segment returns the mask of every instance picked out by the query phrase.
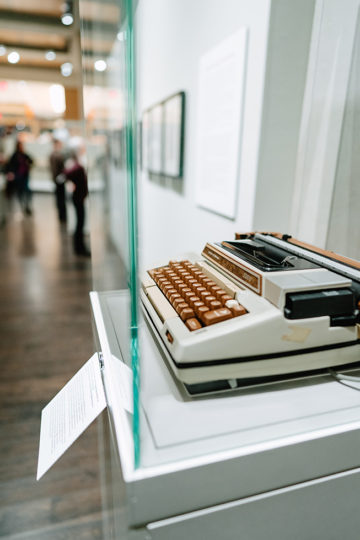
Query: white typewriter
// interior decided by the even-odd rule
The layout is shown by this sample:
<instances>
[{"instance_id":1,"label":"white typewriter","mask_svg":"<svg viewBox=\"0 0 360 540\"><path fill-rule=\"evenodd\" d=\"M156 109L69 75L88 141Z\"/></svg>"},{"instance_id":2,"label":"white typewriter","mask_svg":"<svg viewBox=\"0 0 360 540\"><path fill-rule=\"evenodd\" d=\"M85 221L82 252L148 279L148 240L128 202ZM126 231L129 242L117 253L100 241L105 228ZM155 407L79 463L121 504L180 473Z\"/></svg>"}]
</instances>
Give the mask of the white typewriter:
<instances>
[{"instance_id":1,"label":"white typewriter","mask_svg":"<svg viewBox=\"0 0 360 540\"><path fill-rule=\"evenodd\" d=\"M177 378L190 388L200 384L213 384L212 388L237 387L243 381L270 380L296 374L312 373L332 367L354 364L360 361L360 342L359 337L360 263L298 241L289 236L276 233L248 233L236 235L236 240L210 243L206 244L201 256L169 261L166 265L148 270L142 280L141 299L146 318L161 349Z\"/></svg>"}]
</instances>

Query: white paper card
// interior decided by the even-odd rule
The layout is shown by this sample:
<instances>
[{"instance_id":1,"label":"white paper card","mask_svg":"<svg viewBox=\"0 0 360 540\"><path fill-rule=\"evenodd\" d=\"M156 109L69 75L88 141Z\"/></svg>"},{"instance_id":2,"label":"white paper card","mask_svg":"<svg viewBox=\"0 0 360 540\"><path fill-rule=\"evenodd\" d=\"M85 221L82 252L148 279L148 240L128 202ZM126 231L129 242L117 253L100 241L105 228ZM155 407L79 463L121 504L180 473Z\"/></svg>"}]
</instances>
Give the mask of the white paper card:
<instances>
[{"instance_id":1,"label":"white paper card","mask_svg":"<svg viewBox=\"0 0 360 540\"><path fill-rule=\"evenodd\" d=\"M198 105L198 119L196 150L196 200L199 205L230 218L236 218L236 210L243 106L243 100L245 85L246 48L247 38L247 29L243 27L212 49L201 58L199 70Z\"/></svg>"},{"instance_id":2,"label":"white paper card","mask_svg":"<svg viewBox=\"0 0 360 540\"><path fill-rule=\"evenodd\" d=\"M96 352L42 411L41 422L39 456L38 460L37 481L41 478L47 471L76 440L81 434L106 407L106 403L98 357Z\"/></svg>"},{"instance_id":3,"label":"white paper card","mask_svg":"<svg viewBox=\"0 0 360 540\"><path fill-rule=\"evenodd\" d=\"M133 415L133 374L131 369L123 362L119 360L116 356L112 355L113 361L112 371L116 385L117 394L121 402L122 407Z\"/></svg>"}]
</instances>

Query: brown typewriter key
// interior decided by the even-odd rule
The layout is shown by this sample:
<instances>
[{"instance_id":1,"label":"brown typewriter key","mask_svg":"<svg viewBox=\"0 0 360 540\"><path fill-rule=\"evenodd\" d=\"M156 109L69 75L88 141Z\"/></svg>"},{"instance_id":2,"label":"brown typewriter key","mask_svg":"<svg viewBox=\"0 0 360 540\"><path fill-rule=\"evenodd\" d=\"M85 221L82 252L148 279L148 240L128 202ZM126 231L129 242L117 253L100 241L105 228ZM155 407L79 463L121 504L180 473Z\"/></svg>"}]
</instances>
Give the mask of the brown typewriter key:
<instances>
[{"instance_id":1,"label":"brown typewriter key","mask_svg":"<svg viewBox=\"0 0 360 540\"><path fill-rule=\"evenodd\" d=\"M192 308L186 307L179 313L182 320L185 321L190 318L192 318L196 315L195 314Z\"/></svg>"},{"instance_id":2,"label":"brown typewriter key","mask_svg":"<svg viewBox=\"0 0 360 540\"><path fill-rule=\"evenodd\" d=\"M197 283L192 284L191 288L196 292L197 292L197 290L201 288L201 289L205 289L204 288L199 282L195 282Z\"/></svg>"},{"instance_id":3,"label":"brown typewriter key","mask_svg":"<svg viewBox=\"0 0 360 540\"><path fill-rule=\"evenodd\" d=\"M201 321L204 321L204 317L206 313L210 311L208 307L206 306L200 306L196 312L197 315Z\"/></svg>"},{"instance_id":4,"label":"brown typewriter key","mask_svg":"<svg viewBox=\"0 0 360 540\"><path fill-rule=\"evenodd\" d=\"M191 289L187 288L188 289L183 289L182 294L185 300L189 303L190 299L194 296L193 291Z\"/></svg>"},{"instance_id":5,"label":"brown typewriter key","mask_svg":"<svg viewBox=\"0 0 360 540\"><path fill-rule=\"evenodd\" d=\"M183 283L177 285L179 286L177 287L179 291L180 294L182 294L183 290L188 288L187 284Z\"/></svg>"},{"instance_id":6,"label":"brown typewriter key","mask_svg":"<svg viewBox=\"0 0 360 540\"><path fill-rule=\"evenodd\" d=\"M159 283L159 287L162 291L163 293L166 286L170 286L172 289L173 285L167 280L164 282Z\"/></svg>"},{"instance_id":7,"label":"brown typewriter key","mask_svg":"<svg viewBox=\"0 0 360 540\"><path fill-rule=\"evenodd\" d=\"M200 293L200 297L206 304L206 299L207 297L212 296L211 293L206 290L205 291L201 291Z\"/></svg>"},{"instance_id":8,"label":"brown typewriter key","mask_svg":"<svg viewBox=\"0 0 360 540\"><path fill-rule=\"evenodd\" d=\"M222 296L221 297L221 302L224 304L228 301L233 299L230 295L226 294Z\"/></svg>"},{"instance_id":9,"label":"brown typewriter key","mask_svg":"<svg viewBox=\"0 0 360 540\"><path fill-rule=\"evenodd\" d=\"M206 296L205 300L205 304L209 307L212 301L216 301L216 298L212 295L211 294L208 296Z\"/></svg>"},{"instance_id":10,"label":"brown typewriter key","mask_svg":"<svg viewBox=\"0 0 360 540\"><path fill-rule=\"evenodd\" d=\"M221 299L224 295L228 295L227 294L223 289L219 289L221 290L215 292L215 295L218 300L221 301Z\"/></svg>"},{"instance_id":11,"label":"brown typewriter key","mask_svg":"<svg viewBox=\"0 0 360 540\"><path fill-rule=\"evenodd\" d=\"M193 287L195 283L196 285L197 281L195 278L191 278L193 279L189 279L187 282L189 286L189 287Z\"/></svg>"},{"instance_id":12,"label":"brown typewriter key","mask_svg":"<svg viewBox=\"0 0 360 540\"><path fill-rule=\"evenodd\" d=\"M189 304L193 309L195 303L200 301L200 298L196 296L193 294L192 298L191 296L189 300Z\"/></svg>"},{"instance_id":13,"label":"brown typewriter key","mask_svg":"<svg viewBox=\"0 0 360 540\"><path fill-rule=\"evenodd\" d=\"M210 325L227 320L232 318L232 314L231 311L227 308L222 307L222 308L214 310L207 310L209 311L203 313L200 317L202 321L206 326Z\"/></svg>"},{"instance_id":14,"label":"brown typewriter key","mask_svg":"<svg viewBox=\"0 0 360 540\"><path fill-rule=\"evenodd\" d=\"M178 293L175 288L174 291L175 289L175 293L170 294L169 297L170 303L171 301L172 305L176 298L181 298L179 293Z\"/></svg>"},{"instance_id":15,"label":"brown typewriter key","mask_svg":"<svg viewBox=\"0 0 360 540\"><path fill-rule=\"evenodd\" d=\"M245 315L247 312L247 311L242 305L238 304L239 305L235 305L229 308L231 311L234 317Z\"/></svg>"},{"instance_id":16,"label":"brown typewriter key","mask_svg":"<svg viewBox=\"0 0 360 540\"><path fill-rule=\"evenodd\" d=\"M199 329L203 327L202 326L198 319L194 318L189 318L191 319L187 319L185 323L188 328L190 331L194 331Z\"/></svg>"},{"instance_id":17,"label":"brown typewriter key","mask_svg":"<svg viewBox=\"0 0 360 540\"><path fill-rule=\"evenodd\" d=\"M197 316L199 317L199 312L200 308L207 307L203 302L199 301L194 303L194 309ZM207 309L209 309L208 307Z\"/></svg>"},{"instance_id":18,"label":"brown typewriter key","mask_svg":"<svg viewBox=\"0 0 360 540\"><path fill-rule=\"evenodd\" d=\"M167 289L167 291L165 293L167 298L170 300L170 297L175 294L178 294L176 290L172 287L173 288Z\"/></svg>"},{"instance_id":19,"label":"brown typewriter key","mask_svg":"<svg viewBox=\"0 0 360 540\"><path fill-rule=\"evenodd\" d=\"M189 307L187 303L185 302L184 302L177 304L177 306L175 308L178 314L179 314L185 309Z\"/></svg>"},{"instance_id":20,"label":"brown typewriter key","mask_svg":"<svg viewBox=\"0 0 360 540\"><path fill-rule=\"evenodd\" d=\"M168 285L170 286L165 286L162 292L163 292L168 299L169 299L170 295L174 293L174 290L176 294L176 291L177 290L173 289L172 285Z\"/></svg>"},{"instance_id":21,"label":"brown typewriter key","mask_svg":"<svg viewBox=\"0 0 360 540\"><path fill-rule=\"evenodd\" d=\"M211 285L212 281L211 279L206 277L206 278L203 279L202 282L205 287L209 287Z\"/></svg>"},{"instance_id":22,"label":"brown typewriter key","mask_svg":"<svg viewBox=\"0 0 360 540\"><path fill-rule=\"evenodd\" d=\"M218 286L217 283L213 282L215 281L209 280L211 281L207 283L207 287L209 290L213 288L213 287L217 287Z\"/></svg>"},{"instance_id":23,"label":"brown typewriter key","mask_svg":"<svg viewBox=\"0 0 360 540\"><path fill-rule=\"evenodd\" d=\"M179 297L175 299L172 303L175 309L176 309L178 305L184 303L184 299L180 296Z\"/></svg>"},{"instance_id":24,"label":"brown typewriter key","mask_svg":"<svg viewBox=\"0 0 360 540\"><path fill-rule=\"evenodd\" d=\"M220 309L222 307L222 303L220 301L216 300L215 300L211 302L210 303L209 307L211 310Z\"/></svg>"},{"instance_id":25,"label":"brown typewriter key","mask_svg":"<svg viewBox=\"0 0 360 540\"><path fill-rule=\"evenodd\" d=\"M197 296L198 294L201 298L201 294L205 292L208 292L206 288L202 286L200 287L198 287L196 291L197 292Z\"/></svg>"},{"instance_id":26,"label":"brown typewriter key","mask_svg":"<svg viewBox=\"0 0 360 540\"><path fill-rule=\"evenodd\" d=\"M221 290L222 290L219 286L215 284L216 285L210 285L210 289L213 294L216 295L217 292Z\"/></svg>"}]
</instances>

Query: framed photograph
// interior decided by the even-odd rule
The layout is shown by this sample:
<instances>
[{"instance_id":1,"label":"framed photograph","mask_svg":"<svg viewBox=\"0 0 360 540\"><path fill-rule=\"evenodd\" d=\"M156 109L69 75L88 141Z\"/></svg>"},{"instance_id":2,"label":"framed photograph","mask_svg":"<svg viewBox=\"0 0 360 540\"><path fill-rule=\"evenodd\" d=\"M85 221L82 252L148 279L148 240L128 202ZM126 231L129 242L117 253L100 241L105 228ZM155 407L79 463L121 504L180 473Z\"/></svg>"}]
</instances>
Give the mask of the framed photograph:
<instances>
[{"instance_id":1,"label":"framed photograph","mask_svg":"<svg viewBox=\"0 0 360 540\"><path fill-rule=\"evenodd\" d=\"M160 103L148 111L149 117L149 123L148 130L149 134L148 141L148 165L147 170L151 173L159 175L163 173L163 103Z\"/></svg>"},{"instance_id":2,"label":"framed photograph","mask_svg":"<svg viewBox=\"0 0 360 540\"><path fill-rule=\"evenodd\" d=\"M181 92L169 98L164 103L164 154L163 173L165 176L178 178L183 176L183 163L184 141L184 122L185 100L185 93Z\"/></svg>"}]
</instances>

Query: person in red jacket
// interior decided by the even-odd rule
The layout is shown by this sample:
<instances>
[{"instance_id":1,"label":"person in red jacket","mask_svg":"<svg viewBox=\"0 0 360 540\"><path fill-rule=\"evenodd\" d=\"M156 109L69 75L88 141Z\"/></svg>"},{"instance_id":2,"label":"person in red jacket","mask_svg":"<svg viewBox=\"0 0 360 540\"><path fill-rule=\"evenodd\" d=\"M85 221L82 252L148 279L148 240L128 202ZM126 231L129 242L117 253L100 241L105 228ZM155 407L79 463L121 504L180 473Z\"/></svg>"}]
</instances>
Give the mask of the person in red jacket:
<instances>
[{"instance_id":1,"label":"person in red jacket","mask_svg":"<svg viewBox=\"0 0 360 540\"><path fill-rule=\"evenodd\" d=\"M84 240L85 207L84 203L88 193L87 177L85 169L79 162L77 154L74 152L72 157L73 164L64 170L64 174L67 180L71 182L73 186L72 198L76 213L76 226L74 234L74 250L77 255L90 256L90 252L86 246Z\"/></svg>"}]
</instances>

